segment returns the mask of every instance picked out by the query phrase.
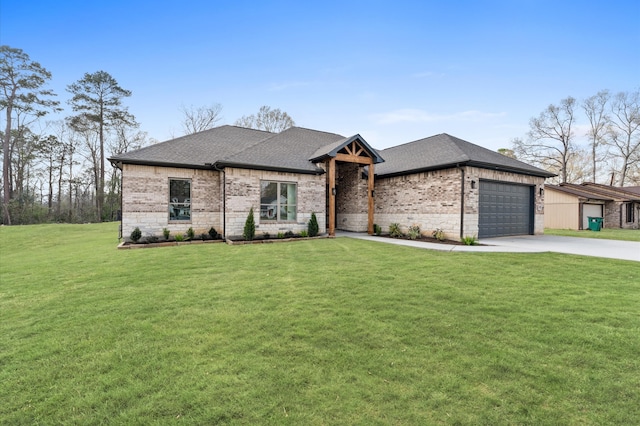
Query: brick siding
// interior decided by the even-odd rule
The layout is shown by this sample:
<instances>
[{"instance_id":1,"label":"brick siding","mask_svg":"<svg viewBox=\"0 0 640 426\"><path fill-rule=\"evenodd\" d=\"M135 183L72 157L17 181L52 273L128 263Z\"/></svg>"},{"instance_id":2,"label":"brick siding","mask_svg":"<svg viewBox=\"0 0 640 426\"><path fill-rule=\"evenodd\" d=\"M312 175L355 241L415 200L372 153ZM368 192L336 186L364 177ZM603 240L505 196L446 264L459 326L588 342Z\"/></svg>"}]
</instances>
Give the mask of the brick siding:
<instances>
[{"instance_id":1,"label":"brick siding","mask_svg":"<svg viewBox=\"0 0 640 426\"><path fill-rule=\"evenodd\" d=\"M220 173L212 170L200 170L123 164L122 193L123 204L122 219L122 231L124 238L128 237L135 227L139 227L142 232L143 236L161 236L164 228L168 228L172 234L185 233L189 227L193 228L196 234L206 233L212 226L220 232L222 227L220 197ZM169 221L169 178L191 179L191 221Z\"/></svg>"}]
</instances>

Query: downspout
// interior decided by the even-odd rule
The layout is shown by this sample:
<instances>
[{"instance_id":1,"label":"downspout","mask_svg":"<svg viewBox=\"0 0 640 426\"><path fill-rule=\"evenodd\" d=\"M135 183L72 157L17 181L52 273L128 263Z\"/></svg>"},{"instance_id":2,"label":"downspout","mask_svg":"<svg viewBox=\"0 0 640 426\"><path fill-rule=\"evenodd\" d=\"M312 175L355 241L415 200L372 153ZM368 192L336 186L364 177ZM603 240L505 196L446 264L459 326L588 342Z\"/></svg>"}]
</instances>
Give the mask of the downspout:
<instances>
[{"instance_id":1,"label":"downspout","mask_svg":"<svg viewBox=\"0 0 640 426\"><path fill-rule=\"evenodd\" d=\"M225 170L218 167L217 163L213 164L206 164L211 165L214 169L222 174L222 205L223 213L222 230L222 234L223 240L226 240L226 175Z\"/></svg>"},{"instance_id":2,"label":"downspout","mask_svg":"<svg viewBox=\"0 0 640 426\"><path fill-rule=\"evenodd\" d=\"M124 174L121 168L121 176L120 197L120 219L119 240L123 238L123 218L124 214L123 209L123 203L124 181Z\"/></svg>"},{"instance_id":3,"label":"downspout","mask_svg":"<svg viewBox=\"0 0 640 426\"><path fill-rule=\"evenodd\" d=\"M460 169L461 173L461 198L460 203L461 201L460 220L460 239L464 238L464 206L465 190L465 186L464 182L465 178L465 172L463 167L461 167L458 163L457 167Z\"/></svg>"},{"instance_id":4,"label":"downspout","mask_svg":"<svg viewBox=\"0 0 640 426\"><path fill-rule=\"evenodd\" d=\"M120 216L119 233L118 240L120 241L123 237L123 202L124 180L124 175L122 165L124 164L121 162L115 162L111 161L111 166L121 170L121 175L120 180L121 178L120 193ZM70 204L70 210L72 207Z\"/></svg>"}]
</instances>

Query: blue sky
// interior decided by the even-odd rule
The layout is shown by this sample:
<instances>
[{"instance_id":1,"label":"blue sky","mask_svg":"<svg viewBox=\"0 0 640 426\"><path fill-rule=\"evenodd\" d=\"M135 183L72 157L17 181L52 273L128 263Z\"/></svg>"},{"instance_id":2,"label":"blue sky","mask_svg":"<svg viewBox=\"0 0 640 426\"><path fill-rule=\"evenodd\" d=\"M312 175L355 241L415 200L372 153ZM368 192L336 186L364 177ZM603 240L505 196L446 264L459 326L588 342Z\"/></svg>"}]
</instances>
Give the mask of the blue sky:
<instances>
[{"instance_id":1,"label":"blue sky","mask_svg":"<svg viewBox=\"0 0 640 426\"><path fill-rule=\"evenodd\" d=\"M56 1L0 0L0 43L22 49L54 74L50 86L64 103L69 97L65 86L81 78L85 72L107 71L125 88L134 92L126 103L149 136L162 141L181 134L180 104L197 106L222 103L222 124L232 124L237 118L257 112L263 104L289 112L299 126L347 135L360 134L374 147L383 148L441 133L448 133L494 150L509 145L510 139L527 133L529 119L569 95L581 100L601 90L630 91L640 87L640 5L637 0L582 1L543 0L481 1L214 1Z\"/></svg>"}]
</instances>

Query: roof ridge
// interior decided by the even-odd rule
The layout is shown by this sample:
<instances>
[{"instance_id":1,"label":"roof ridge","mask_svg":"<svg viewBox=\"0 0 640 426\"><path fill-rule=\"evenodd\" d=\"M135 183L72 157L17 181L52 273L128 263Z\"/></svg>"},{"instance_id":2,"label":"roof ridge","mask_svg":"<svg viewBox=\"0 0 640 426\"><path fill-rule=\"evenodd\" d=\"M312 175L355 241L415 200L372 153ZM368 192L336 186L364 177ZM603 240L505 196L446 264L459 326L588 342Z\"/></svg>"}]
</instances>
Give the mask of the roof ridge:
<instances>
[{"instance_id":1,"label":"roof ridge","mask_svg":"<svg viewBox=\"0 0 640 426\"><path fill-rule=\"evenodd\" d=\"M615 187L610 185L606 185L600 184L593 182L585 182L580 185L585 188L594 187L603 191L611 191L617 193L621 193L622 195L633 196L637 196L638 194L632 191L625 190L624 187Z\"/></svg>"},{"instance_id":2,"label":"roof ridge","mask_svg":"<svg viewBox=\"0 0 640 426\"><path fill-rule=\"evenodd\" d=\"M446 135L446 133L441 133L439 134L433 135L422 138L407 142L396 145L386 148L380 151L382 151L389 150L405 146L419 142L439 136L444 135Z\"/></svg>"},{"instance_id":3,"label":"roof ridge","mask_svg":"<svg viewBox=\"0 0 640 426\"><path fill-rule=\"evenodd\" d=\"M222 125L214 128L229 127L234 127L239 129L248 130L259 132L267 133L272 134L277 134L277 133L266 131L268 130L258 129L235 125ZM207 129L210 130L212 129Z\"/></svg>"},{"instance_id":4,"label":"roof ridge","mask_svg":"<svg viewBox=\"0 0 640 426\"><path fill-rule=\"evenodd\" d=\"M270 132L259 130L261 131L270 134L263 139L261 139L241 150L227 156L218 160L218 162L222 162L239 155L244 152L277 136L289 129L285 129L285 130L279 133ZM243 129L248 129L243 127L237 126L232 126Z\"/></svg>"},{"instance_id":5,"label":"roof ridge","mask_svg":"<svg viewBox=\"0 0 640 426\"><path fill-rule=\"evenodd\" d=\"M289 128L284 130L283 131L283 132L290 129L298 129L320 133L337 136L344 138L346 137L344 136L336 133L323 131L315 129L308 128L300 126L293 126Z\"/></svg>"}]
</instances>

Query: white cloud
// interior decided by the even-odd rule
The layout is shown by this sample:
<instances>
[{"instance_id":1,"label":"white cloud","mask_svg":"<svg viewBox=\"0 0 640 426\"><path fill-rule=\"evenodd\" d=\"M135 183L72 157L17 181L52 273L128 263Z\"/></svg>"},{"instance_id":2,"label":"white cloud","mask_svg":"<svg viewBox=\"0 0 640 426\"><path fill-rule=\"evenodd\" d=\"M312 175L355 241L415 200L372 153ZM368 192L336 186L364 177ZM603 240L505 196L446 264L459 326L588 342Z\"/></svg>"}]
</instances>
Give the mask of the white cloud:
<instances>
[{"instance_id":1,"label":"white cloud","mask_svg":"<svg viewBox=\"0 0 640 426\"><path fill-rule=\"evenodd\" d=\"M400 109L393 111L372 115L373 119L379 124L412 123L430 123L452 121L470 121L474 122L485 121L506 116L506 112L493 113L474 110L460 112L449 114L434 114L424 110L416 109Z\"/></svg>"}]
</instances>

